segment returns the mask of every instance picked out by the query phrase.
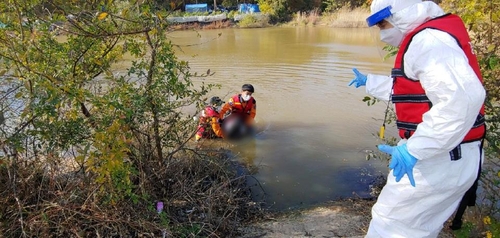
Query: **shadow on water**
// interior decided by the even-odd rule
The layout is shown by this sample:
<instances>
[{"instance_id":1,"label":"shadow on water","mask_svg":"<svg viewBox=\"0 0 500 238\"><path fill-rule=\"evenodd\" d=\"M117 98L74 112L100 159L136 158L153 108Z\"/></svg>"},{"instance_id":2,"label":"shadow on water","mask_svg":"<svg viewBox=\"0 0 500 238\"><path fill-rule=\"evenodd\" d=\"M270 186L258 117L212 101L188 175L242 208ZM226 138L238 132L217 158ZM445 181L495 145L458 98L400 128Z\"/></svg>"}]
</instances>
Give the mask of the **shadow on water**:
<instances>
[{"instance_id":1,"label":"shadow on water","mask_svg":"<svg viewBox=\"0 0 500 238\"><path fill-rule=\"evenodd\" d=\"M380 163L364 160L364 152L360 152L358 158L352 158L351 152L343 146L340 141L332 141L328 135L323 132L324 125L314 125L287 123L278 123L259 128L259 133L253 138L232 143L230 158L242 164L238 169L239 175L246 175L247 185L251 189L253 200L262 203L266 207L272 210L282 210L306 207L327 201L350 197L370 198L370 185L383 173L380 169ZM310 133L316 134L311 138Z\"/></svg>"}]
</instances>

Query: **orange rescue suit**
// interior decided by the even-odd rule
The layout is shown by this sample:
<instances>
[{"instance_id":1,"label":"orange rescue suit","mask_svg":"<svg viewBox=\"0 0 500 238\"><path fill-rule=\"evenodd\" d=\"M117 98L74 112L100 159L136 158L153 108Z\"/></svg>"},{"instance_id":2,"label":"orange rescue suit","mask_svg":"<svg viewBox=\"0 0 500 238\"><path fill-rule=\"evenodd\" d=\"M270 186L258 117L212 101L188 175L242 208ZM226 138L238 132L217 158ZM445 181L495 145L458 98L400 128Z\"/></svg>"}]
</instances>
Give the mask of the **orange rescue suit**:
<instances>
[{"instance_id":1,"label":"orange rescue suit","mask_svg":"<svg viewBox=\"0 0 500 238\"><path fill-rule=\"evenodd\" d=\"M199 118L199 124L197 130L196 136L195 137L197 141L202 138L210 138L223 137L222 129L221 129L219 121L219 113L212 106L208 106L206 107L205 107L201 114Z\"/></svg>"},{"instance_id":2,"label":"orange rescue suit","mask_svg":"<svg viewBox=\"0 0 500 238\"><path fill-rule=\"evenodd\" d=\"M229 99L229 101L224 105L219 114L221 120L222 119L223 119L225 114L230 110L231 114L236 114L241 116L247 125L251 125L252 124L256 114L256 102L254 98L252 97L246 102L241 99L241 94L238 94Z\"/></svg>"}]
</instances>

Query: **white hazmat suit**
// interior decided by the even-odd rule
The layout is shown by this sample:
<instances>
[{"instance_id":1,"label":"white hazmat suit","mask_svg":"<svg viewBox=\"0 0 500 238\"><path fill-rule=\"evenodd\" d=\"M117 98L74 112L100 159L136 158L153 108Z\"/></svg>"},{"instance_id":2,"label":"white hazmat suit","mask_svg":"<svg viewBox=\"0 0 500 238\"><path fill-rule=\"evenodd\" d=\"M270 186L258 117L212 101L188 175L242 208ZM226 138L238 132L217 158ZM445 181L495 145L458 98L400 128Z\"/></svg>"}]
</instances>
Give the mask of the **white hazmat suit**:
<instances>
[{"instance_id":1,"label":"white hazmat suit","mask_svg":"<svg viewBox=\"0 0 500 238\"><path fill-rule=\"evenodd\" d=\"M484 101L485 95L484 87L468 62L468 58L452 36L445 32L433 29L424 29L415 35L404 54L404 71L408 78L419 80L432 105L431 109L423 115L423 120L410 138L401 140L398 145L406 143L408 152L417 159L413 172L416 187L411 186L407 176L397 182L390 172L385 186L372 210L372 219L366 237L381 237L385 238L396 237L406 238L437 237L447 219L454 213L462 197L475 181L482 156L480 141L461 144L462 140L473 125ZM372 14L390 5L392 15L385 19L405 35L426 21L444 14L443 10L433 2L416 0L374 0L371 6ZM366 82L366 93L383 100L389 100L392 91L393 83L392 77L368 74ZM454 161L450 160L450 151L460 144L462 159Z\"/></svg>"}]
</instances>

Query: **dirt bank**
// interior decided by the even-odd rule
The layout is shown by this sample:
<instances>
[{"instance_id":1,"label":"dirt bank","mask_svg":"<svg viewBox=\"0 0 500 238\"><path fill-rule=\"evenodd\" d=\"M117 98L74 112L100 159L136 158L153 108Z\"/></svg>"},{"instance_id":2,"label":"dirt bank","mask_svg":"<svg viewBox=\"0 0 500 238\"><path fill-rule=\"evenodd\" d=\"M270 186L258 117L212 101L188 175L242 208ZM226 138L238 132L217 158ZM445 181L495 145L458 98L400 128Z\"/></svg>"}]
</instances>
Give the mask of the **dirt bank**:
<instances>
[{"instance_id":1,"label":"dirt bank","mask_svg":"<svg viewBox=\"0 0 500 238\"><path fill-rule=\"evenodd\" d=\"M348 199L346 200L327 203L317 207L302 210L286 212L272 215L252 224L250 224L242 230L242 235L238 238L255 238L260 237L279 238L302 237L315 237L328 238L341 237L361 238L365 235L371 217L370 212L374 201L370 201L358 199ZM451 238L455 237L450 229L445 227L438 238Z\"/></svg>"}]
</instances>

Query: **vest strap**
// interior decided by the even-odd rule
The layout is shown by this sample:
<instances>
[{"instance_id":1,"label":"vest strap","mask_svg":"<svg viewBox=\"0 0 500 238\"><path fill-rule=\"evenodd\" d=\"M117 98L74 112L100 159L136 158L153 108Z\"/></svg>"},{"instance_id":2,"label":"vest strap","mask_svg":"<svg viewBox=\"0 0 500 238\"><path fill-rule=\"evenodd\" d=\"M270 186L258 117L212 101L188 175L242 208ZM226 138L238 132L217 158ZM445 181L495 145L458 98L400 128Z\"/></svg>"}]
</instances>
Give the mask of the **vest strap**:
<instances>
[{"instance_id":1,"label":"vest strap","mask_svg":"<svg viewBox=\"0 0 500 238\"><path fill-rule=\"evenodd\" d=\"M391 77L406 77L406 76L401 68L393 68L391 71Z\"/></svg>"},{"instance_id":2,"label":"vest strap","mask_svg":"<svg viewBox=\"0 0 500 238\"><path fill-rule=\"evenodd\" d=\"M459 145L449 152L450 156L450 158L452 161L456 161L461 159L462 157L461 148L460 143Z\"/></svg>"},{"instance_id":3,"label":"vest strap","mask_svg":"<svg viewBox=\"0 0 500 238\"><path fill-rule=\"evenodd\" d=\"M405 95L392 95L391 97L391 101L394 103L430 103L430 101L426 95L424 94L407 94Z\"/></svg>"},{"instance_id":4,"label":"vest strap","mask_svg":"<svg viewBox=\"0 0 500 238\"><path fill-rule=\"evenodd\" d=\"M396 121L396 125L399 130L404 130L405 132L405 138L407 139L410 137L411 133L415 131L417 128L418 124L416 123L406 122L400 121ZM483 115L479 114L478 115L476 119L472 128L476 128L484 125L485 123L485 118ZM472 140L475 141L477 140Z\"/></svg>"},{"instance_id":5,"label":"vest strap","mask_svg":"<svg viewBox=\"0 0 500 238\"><path fill-rule=\"evenodd\" d=\"M417 129L418 124L416 123L404 122L400 121L396 121L396 124L397 128L401 130L414 131Z\"/></svg>"},{"instance_id":6,"label":"vest strap","mask_svg":"<svg viewBox=\"0 0 500 238\"><path fill-rule=\"evenodd\" d=\"M474 123L473 128L479 127L485 124L485 116L480 114L479 113Z\"/></svg>"}]
</instances>

